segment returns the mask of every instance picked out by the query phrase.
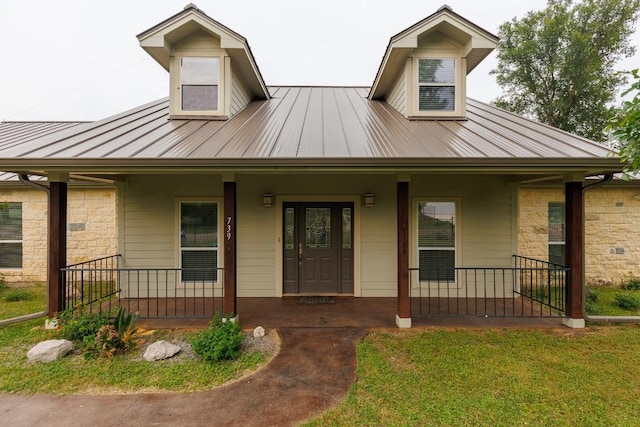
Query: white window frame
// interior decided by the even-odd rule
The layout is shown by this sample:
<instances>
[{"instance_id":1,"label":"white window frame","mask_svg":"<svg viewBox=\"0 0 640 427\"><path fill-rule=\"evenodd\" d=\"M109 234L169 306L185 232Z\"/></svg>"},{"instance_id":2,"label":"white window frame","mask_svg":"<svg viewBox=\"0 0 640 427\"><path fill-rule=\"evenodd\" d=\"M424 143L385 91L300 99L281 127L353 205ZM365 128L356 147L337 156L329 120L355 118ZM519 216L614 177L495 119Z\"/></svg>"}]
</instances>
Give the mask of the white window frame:
<instances>
[{"instance_id":1,"label":"white window frame","mask_svg":"<svg viewBox=\"0 0 640 427\"><path fill-rule=\"evenodd\" d=\"M413 66L412 87L412 95L413 101L412 116L431 118L444 117L455 118L463 116L465 109L464 103L465 101L463 93L465 92L464 87L463 71L464 65L463 59L457 54L443 53L434 54L423 54L413 57L414 62ZM455 69L455 76L453 84L449 83L420 83L419 78L419 72L420 60L430 59L453 60ZM433 87L439 86L444 87L454 86L454 110L420 110L420 87L424 86Z\"/></svg>"},{"instance_id":2,"label":"white window frame","mask_svg":"<svg viewBox=\"0 0 640 427\"><path fill-rule=\"evenodd\" d=\"M460 267L461 244L460 209L461 204L459 199L453 198L415 197L413 200L413 211L412 215L414 243L412 246L415 252L413 256L415 266L419 269L420 265L420 250L450 250L454 252L454 268ZM455 231L454 242L454 247L451 249L441 247L419 246L420 242L419 235L420 231L419 224L419 211L421 203L452 203L454 206L454 213L455 217L454 222ZM457 272L454 270L454 277L452 281L444 280L430 280L420 281L420 275L417 270L413 281L416 287L422 285L429 286L452 287L456 287L460 285L458 278Z\"/></svg>"},{"instance_id":3,"label":"white window frame","mask_svg":"<svg viewBox=\"0 0 640 427\"><path fill-rule=\"evenodd\" d=\"M217 230L216 249L202 248L188 248L189 251L216 251L216 263L217 271L215 281L183 281L181 272L177 283L185 287L189 284L196 285L202 283L210 286L214 285L217 287L222 285L222 281L221 266L223 262L222 245L223 241L221 237L221 232L223 224L223 220L221 214L222 201L217 198L178 198L175 203L176 209L176 225L175 229L176 241L176 265L182 270L182 255L183 249L181 243L181 227L182 219L181 214L182 212L181 207L183 203L212 203L216 205L217 220L216 224Z\"/></svg>"},{"instance_id":4,"label":"white window frame","mask_svg":"<svg viewBox=\"0 0 640 427\"><path fill-rule=\"evenodd\" d=\"M175 110L181 115L188 116L220 116L224 110L223 106L224 100L224 57L217 55L182 55L176 57L176 95L174 105ZM191 58L203 58L216 59L218 62L218 81L217 85L218 89L217 98L217 109L213 110L183 110L183 93L182 70L182 65L183 59L189 59Z\"/></svg>"},{"instance_id":5,"label":"white window frame","mask_svg":"<svg viewBox=\"0 0 640 427\"><path fill-rule=\"evenodd\" d=\"M563 252L567 253L566 252L566 207L564 202L548 202L547 207L547 212L549 212L551 205L561 205L564 215L563 221L562 223L564 226L563 240L553 240L549 239L549 232L548 235L548 246L564 246ZM547 256L549 263L551 260L549 248L547 248ZM550 227L551 223L549 215L547 218L547 226ZM561 262L560 265L565 265L565 262Z\"/></svg>"},{"instance_id":6,"label":"white window frame","mask_svg":"<svg viewBox=\"0 0 640 427\"><path fill-rule=\"evenodd\" d=\"M21 229L20 235L21 239L17 240L13 239L3 239L3 235L2 224L0 224L0 243L5 244L19 244L21 253L21 262L20 266L8 267L0 267L1 270L19 270L23 269L24 265L24 232L23 234L24 226L24 204L21 202L0 202L0 205L4 204L11 205L20 205L21 215L20 221Z\"/></svg>"}]
</instances>

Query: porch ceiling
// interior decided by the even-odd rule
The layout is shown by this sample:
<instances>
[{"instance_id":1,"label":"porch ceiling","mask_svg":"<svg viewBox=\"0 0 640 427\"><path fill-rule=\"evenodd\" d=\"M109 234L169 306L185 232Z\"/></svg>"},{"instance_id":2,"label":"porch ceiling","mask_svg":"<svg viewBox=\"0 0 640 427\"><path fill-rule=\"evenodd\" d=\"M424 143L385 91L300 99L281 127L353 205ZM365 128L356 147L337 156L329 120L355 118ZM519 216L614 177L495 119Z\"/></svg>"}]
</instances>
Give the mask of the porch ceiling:
<instances>
[{"instance_id":1,"label":"porch ceiling","mask_svg":"<svg viewBox=\"0 0 640 427\"><path fill-rule=\"evenodd\" d=\"M621 171L622 167L618 158L607 147L473 100L467 100L467 120L407 120L384 102L367 100L368 88L342 87L270 87L273 98L267 101L254 101L229 121L168 120L168 99L163 99L96 122L80 124L33 138L27 131L24 138L7 137L0 122L0 171L31 172L63 171L81 174L166 173L207 172L233 170L237 172L327 171L388 172L494 173L543 174L575 171L590 174Z\"/></svg>"}]
</instances>

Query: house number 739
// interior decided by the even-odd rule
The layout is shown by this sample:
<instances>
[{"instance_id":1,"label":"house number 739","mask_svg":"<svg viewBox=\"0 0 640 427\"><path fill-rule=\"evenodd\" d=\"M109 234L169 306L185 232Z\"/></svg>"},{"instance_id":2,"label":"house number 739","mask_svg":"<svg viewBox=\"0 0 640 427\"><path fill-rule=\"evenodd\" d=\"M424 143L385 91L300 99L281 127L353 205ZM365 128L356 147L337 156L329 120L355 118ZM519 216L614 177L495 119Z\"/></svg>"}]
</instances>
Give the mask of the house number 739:
<instances>
[{"instance_id":1,"label":"house number 739","mask_svg":"<svg viewBox=\"0 0 640 427\"><path fill-rule=\"evenodd\" d=\"M227 217L226 220L226 239L227 241L231 240L232 236L232 217Z\"/></svg>"}]
</instances>

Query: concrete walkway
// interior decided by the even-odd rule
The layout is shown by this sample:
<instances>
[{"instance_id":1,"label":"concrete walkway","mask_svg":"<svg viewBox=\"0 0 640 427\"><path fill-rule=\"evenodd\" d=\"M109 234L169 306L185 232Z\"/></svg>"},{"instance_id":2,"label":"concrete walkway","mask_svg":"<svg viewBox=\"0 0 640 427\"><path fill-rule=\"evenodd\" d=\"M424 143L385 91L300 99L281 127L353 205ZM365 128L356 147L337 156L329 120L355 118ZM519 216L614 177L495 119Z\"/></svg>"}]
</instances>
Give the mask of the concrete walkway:
<instances>
[{"instance_id":1,"label":"concrete walkway","mask_svg":"<svg viewBox=\"0 0 640 427\"><path fill-rule=\"evenodd\" d=\"M354 379L356 364L356 344L365 335L365 328L316 328L278 328L282 349L266 368L240 381L207 392L191 393L141 394L100 396L88 395L76 395L64 396L39 394L28 396L8 394L0 394L0 418L2 425L21 426L50 425L61 426L245 426L285 426L296 425L338 404L343 398Z\"/></svg>"}]
</instances>

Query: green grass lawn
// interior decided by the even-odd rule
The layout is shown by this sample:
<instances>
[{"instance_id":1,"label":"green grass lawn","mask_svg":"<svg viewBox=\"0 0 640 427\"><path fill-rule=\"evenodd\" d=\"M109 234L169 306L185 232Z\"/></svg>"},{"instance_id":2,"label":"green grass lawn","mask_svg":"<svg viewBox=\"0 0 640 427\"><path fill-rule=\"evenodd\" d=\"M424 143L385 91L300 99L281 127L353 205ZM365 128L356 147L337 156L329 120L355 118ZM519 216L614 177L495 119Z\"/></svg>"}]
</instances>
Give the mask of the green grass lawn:
<instances>
[{"instance_id":1,"label":"green grass lawn","mask_svg":"<svg viewBox=\"0 0 640 427\"><path fill-rule=\"evenodd\" d=\"M358 348L357 379L341 406L306 424L310 426L526 426L623 426L640 425L640 327L633 326L590 327L584 331L559 330L553 331L521 330L450 330L379 332L370 333Z\"/></svg>"},{"instance_id":2,"label":"green grass lawn","mask_svg":"<svg viewBox=\"0 0 640 427\"><path fill-rule=\"evenodd\" d=\"M41 284L37 284L27 287L15 288L7 286L0 286L0 319L6 319L37 312L45 311L47 306L46 300L47 296L47 287Z\"/></svg>"},{"instance_id":3,"label":"green grass lawn","mask_svg":"<svg viewBox=\"0 0 640 427\"><path fill-rule=\"evenodd\" d=\"M617 287L603 286L592 288L593 295L592 298L596 300L590 302L588 297L585 308L588 315L630 316L640 316L640 310L636 309L624 309L618 306L616 302L616 295L620 294L635 295L640 300L640 290L628 290Z\"/></svg>"}]
</instances>

